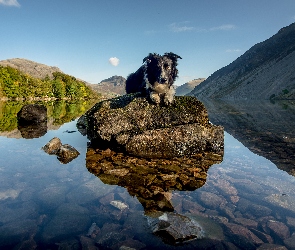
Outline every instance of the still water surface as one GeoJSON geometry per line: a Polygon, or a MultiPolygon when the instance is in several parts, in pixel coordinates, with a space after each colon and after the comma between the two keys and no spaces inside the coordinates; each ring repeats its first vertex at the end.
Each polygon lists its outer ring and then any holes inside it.
{"type": "MultiPolygon", "coordinates": [[[[232,110],[231,106],[208,105],[210,120],[225,127],[225,148],[222,163],[212,165],[208,170],[206,182],[192,191],[171,190],[164,195],[165,200],[174,211],[149,212],[146,205],[128,183],[119,185],[106,180],[109,176],[97,176],[89,172],[86,166],[86,156],[92,149],[88,147],[88,139],[80,134],[76,127],[77,120],[70,121],[52,130],[48,130],[44,136],[32,139],[16,138],[11,137],[20,137],[15,129],[11,132],[1,131],[0,146],[0,249],[7,249],[220,249],[267,249],[276,244],[293,250],[295,241],[295,180],[293,155],[289,157],[287,152],[294,152],[295,132],[285,129],[286,124],[295,127],[294,106],[267,105],[267,109],[271,114],[264,118],[254,107],[248,108],[243,104],[241,109],[232,110]],[[176,243],[168,237],[155,234],[155,220],[166,221],[175,215],[184,216],[202,227],[202,239],[176,243]],[[61,164],[56,156],[46,154],[41,148],[53,137],[59,137],[63,144],[69,144],[79,151],[80,155],[68,164],[61,164]],[[277,127],[276,116],[284,123],[277,127]],[[241,122],[242,131],[239,131],[236,121],[241,122]],[[264,145],[273,144],[271,150],[264,145]],[[269,138],[275,138],[272,143],[269,138]]],[[[186,226],[184,222],[177,224],[179,229],[186,226]]],[[[262,106],[254,105],[261,110],[262,106]]]]}

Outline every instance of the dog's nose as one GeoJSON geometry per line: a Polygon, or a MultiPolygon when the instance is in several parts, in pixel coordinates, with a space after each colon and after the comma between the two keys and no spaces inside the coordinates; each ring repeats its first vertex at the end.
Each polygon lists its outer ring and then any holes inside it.
{"type": "Polygon", "coordinates": [[[167,78],[161,78],[161,83],[163,83],[167,82],[167,78]]]}

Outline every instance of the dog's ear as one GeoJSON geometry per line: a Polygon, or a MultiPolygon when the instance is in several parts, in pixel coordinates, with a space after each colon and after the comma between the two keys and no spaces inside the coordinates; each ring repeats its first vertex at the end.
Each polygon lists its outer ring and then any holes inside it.
{"type": "Polygon", "coordinates": [[[149,55],[143,59],[143,63],[147,62],[147,63],[151,62],[152,57],[153,57],[157,54],[155,53],[151,54],[153,53],[149,53],[149,55]]]}
{"type": "Polygon", "coordinates": [[[163,54],[171,59],[171,60],[176,61],[178,60],[176,59],[183,59],[181,57],[176,54],[172,52],[167,53],[163,54]]]}

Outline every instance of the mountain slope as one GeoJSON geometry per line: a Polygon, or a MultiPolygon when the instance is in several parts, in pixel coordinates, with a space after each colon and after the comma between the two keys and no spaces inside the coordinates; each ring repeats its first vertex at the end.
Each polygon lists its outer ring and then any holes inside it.
{"type": "Polygon", "coordinates": [[[233,62],[227,66],[222,68],[214,73],[206,80],[197,86],[189,95],[193,95],[201,98],[230,99],[268,99],[272,98],[281,99],[295,99],[295,23],[292,24],[281,29],[278,33],[265,41],[255,45],[233,62]]]}
{"type": "Polygon", "coordinates": [[[19,58],[12,58],[14,59],[9,59],[0,61],[0,65],[3,66],[9,66],[13,68],[15,68],[24,73],[28,74],[33,77],[36,78],[40,79],[44,79],[47,75],[52,79],[53,77],[52,73],[55,72],[63,72],[57,67],[48,66],[40,63],[38,63],[30,60],[19,58]]]}

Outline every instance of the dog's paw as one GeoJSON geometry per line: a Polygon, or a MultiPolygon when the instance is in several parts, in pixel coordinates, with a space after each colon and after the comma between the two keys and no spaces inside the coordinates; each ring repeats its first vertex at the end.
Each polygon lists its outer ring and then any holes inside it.
{"type": "Polygon", "coordinates": [[[167,106],[174,103],[174,95],[166,95],[164,96],[164,100],[163,100],[165,105],[167,105],[167,106]]]}
{"type": "Polygon", "coordinates": [[[150,94],[150,98],[152,102],[156,104],[160,104],[161,100],[161,99],[158,93],[152,92],[150,94]]]}

